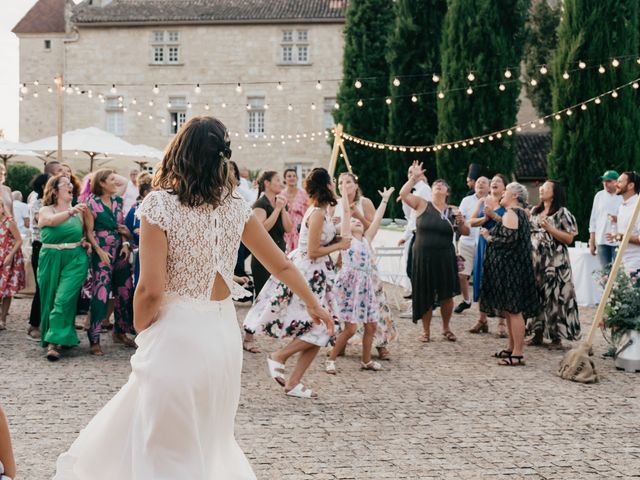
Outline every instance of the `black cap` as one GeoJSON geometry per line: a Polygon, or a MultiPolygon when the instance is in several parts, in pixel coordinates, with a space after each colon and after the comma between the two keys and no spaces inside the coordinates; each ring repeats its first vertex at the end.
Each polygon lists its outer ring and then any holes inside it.
{"type": "Polygon", "coordinates": [[[473,180],[477,180],[481,175],[482,177],[482,166],[478,164],[472,163],[469,166],[467,177],[473,180]]]}

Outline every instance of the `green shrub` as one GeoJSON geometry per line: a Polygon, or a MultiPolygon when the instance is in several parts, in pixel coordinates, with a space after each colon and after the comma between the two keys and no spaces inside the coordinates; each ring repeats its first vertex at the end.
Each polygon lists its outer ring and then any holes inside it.
{"type": "Polygon", "coordinates": [[[23,201],[26,201],[27,197],[32,190],[30,184],[34,177],[42,172],[36,168],[25,164],[9,164],[7,171],[7,176],[5,184],[13,191],[19,190],[23,196],[23,201]]]}

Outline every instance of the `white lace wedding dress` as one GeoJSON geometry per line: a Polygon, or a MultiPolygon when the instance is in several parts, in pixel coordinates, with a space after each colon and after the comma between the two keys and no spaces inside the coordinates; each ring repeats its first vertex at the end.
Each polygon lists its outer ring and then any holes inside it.
{"type": "Polygon", "coordinates": [[[242,361],[241,334],[231,298],[218,302],[209,300],[217,273],[225,281],[234,296],[243,296],[246,292],[233,282],[232,276],[242,231],[251,211],[242,199],[229,197],[216,209],[206,206],[191,208],[182,206],[175,196],[163,191],[150,193],[139,209],[139,214],[165,231],[168,240],[167,281],[164,301],[157,321],[137,336],[138,349],[131,359],[132,372],[127,383],[90,422],[67,452],[59,457],[54,480],[244,480],[256,478],[249,463],[234,438],[234,422],[239,398],[242,361]]]}

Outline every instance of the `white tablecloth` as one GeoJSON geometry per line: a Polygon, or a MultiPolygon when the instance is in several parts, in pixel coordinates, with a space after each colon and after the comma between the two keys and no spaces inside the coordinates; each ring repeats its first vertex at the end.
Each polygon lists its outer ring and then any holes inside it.
{"type": "Polygon", "coordinates": [[[575,248],[569,248],[569,254],[571,263],[573,280],[577,298],[578,305],[583,306],[592,306],[598,304],[602,293],[602,290],[594,278],[593,272],[602,268],[596,256],[592,256],[588,248],[584,247],[577,247],[575,248]]]}

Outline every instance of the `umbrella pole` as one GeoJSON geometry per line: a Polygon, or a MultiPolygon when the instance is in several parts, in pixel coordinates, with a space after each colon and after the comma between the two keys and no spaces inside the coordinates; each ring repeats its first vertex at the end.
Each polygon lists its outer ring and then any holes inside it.
{"type": "Polygon", "coordinates": [[[64,113],[64,109],[63,82],[63,77],[60,73],[56,78],[55,81],[57,88],[56,87],[57,101],[57,161],[61,163],[63,162],[62,138],[63,132],[64,113]]]}

